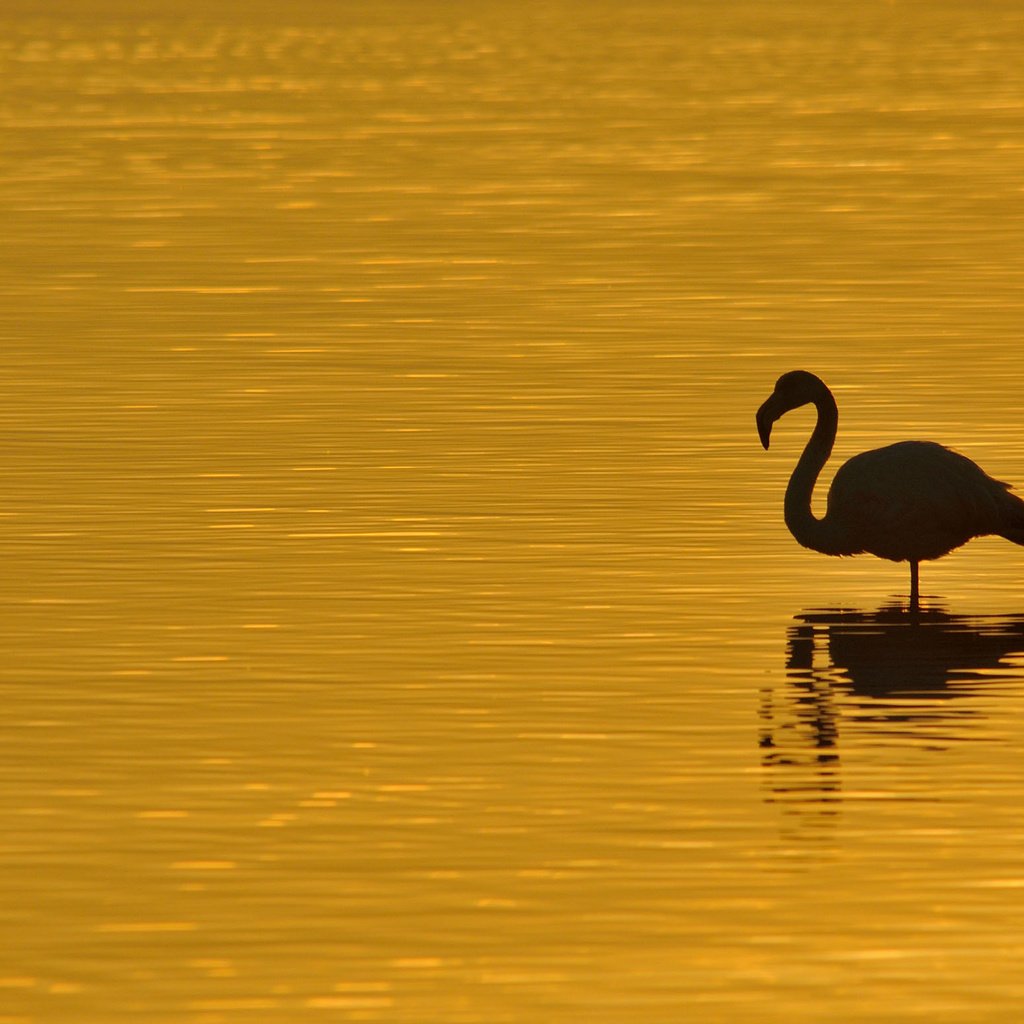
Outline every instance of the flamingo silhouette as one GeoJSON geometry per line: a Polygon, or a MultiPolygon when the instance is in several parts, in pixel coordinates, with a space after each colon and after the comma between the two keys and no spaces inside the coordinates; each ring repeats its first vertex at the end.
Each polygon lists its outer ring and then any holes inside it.
{"type": "Polygon", "coordinates": [[[977,536],[997,535],[1024,546],[1024,501],[1010,493],[1010,485],[993,479],[967,457],[932,442],[906,441],[856,455],[838,469],[828,493],[826,516],[818,520],[811,510],[811,496],[816,481],[832,450],[837,433],[838,411],[834,397],[822,380],[812,373],[796,369],[779,377],[773,393],[757,411],[757,428],[762,445],[768,450],[773,423],[787,412],[810,403],[817,408],[817,423],[787,485],[784,502],[784,522],[800,545],[825,554],[841,556],[869,553],[890,561],[910,561],[910,604],[916,609],[919,601],[919,562],[942,557],[977,536]]]}

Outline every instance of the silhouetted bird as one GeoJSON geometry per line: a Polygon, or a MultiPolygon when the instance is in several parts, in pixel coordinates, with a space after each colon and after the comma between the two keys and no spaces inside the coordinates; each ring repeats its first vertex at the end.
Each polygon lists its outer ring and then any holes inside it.
{"type": "Polygon", "coordinates": [[[989,477],[970,459],[933,442],[906,441],[856,455],[839,469],[828,492],[826,516],[817,520],[810,507],[813,487],[832,450],[837,431],[838,415],[835,399],[823,381],[813,374],[799,369],[780,376],[773,393],[756,412],[760,441],[767,450],[773,423],[790,410],[813,403],[817,410],[817,423],[787,486],[784,503],[785,524],[800,545],[826,554],[843,556],[868,553],[894,561],[911,562],[911,604],[916,607],[919,599],[919,561],[938,559],[976,536],[999,535],[1024,546],[1024,501],[1009,492],[1011,486],[989,477]]]}

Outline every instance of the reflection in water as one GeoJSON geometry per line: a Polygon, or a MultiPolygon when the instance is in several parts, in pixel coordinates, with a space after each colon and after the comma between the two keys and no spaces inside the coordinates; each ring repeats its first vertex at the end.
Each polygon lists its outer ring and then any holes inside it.
{"type": "Polygon", "coordinates": [[[1005,658],[1024,651],[1024,615],[983,617],[955,615],[933,607],[914,611],[901,604],[875,611],[825,610],[800,614],[787,632],[787,685],[781,693],[767,689],[763,694],[761,743],[764,767],[771,769],[769,798],[796,810],[812,810],[821,817],[833,813],[841,795],[839,740],[841,720],[871,723],[875,738],[881,735],[935,749],[964,736],[965,727],[977,738],[981,714],[975,705],[949,706],[950,699],[978,694],[978,684],[1008,670],[1005,658]]]}

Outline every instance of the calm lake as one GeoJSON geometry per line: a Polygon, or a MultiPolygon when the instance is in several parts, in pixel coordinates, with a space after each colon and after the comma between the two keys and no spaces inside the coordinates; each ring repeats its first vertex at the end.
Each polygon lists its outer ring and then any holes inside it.
{"type": "Polygon", "coordinates": [[[816,498],[844,458],[908,437],[947,443],[1024,489],[1024,12],[1018,3],[863,3],[559,0],[540,3],[97,0],[11,1],[0,18],[0,211],[5,239],[0,295],[0,699],[0,1024],[476,1024],[704,1024],[1017,1023],[1024,990],[1024,548],[986,538],[922,569],[923,612],[909,616],[907,565],[820,556],[799,547],[782,524],[782,492],[814,421],[806,408],[779,423],[765,453],[753,417],[783,371],[808,368],[833,387],[840,409],[839,441],[816,498]]]}

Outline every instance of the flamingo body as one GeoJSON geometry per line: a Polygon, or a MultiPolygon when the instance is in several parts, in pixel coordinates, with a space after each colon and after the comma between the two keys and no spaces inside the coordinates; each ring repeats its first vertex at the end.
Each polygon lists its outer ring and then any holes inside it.
{"type": "Polygon", "coordinates": [[[839,518],[845,526],[853,553],[866,552],[891,561],[937,560],[977,536],[1000,533],[1010,525],[1008,516],[1017,504],[1024,515],[1024,503],[1009,493],[1009,485],[989,477],[971,459],[933,442],[907,441],[855,455],[838,470],[828,493],[827,515],[839,518]]]}
{"type": "Polygon", "coordinates": [[[977,536],[998,535],[1024,546],[1024,501],[1011,493],[1010,485],[994,479],[967,457],[933,442],[907,441],[855,455],[838,470],[828,493],[826,516],[818,520],[810,509],[813,487],[833,448],[839,418],[833,395],[819,377],[805,371],[793,371],[781,376],[771,397],[758,409],[757,422],[762,443],[767,449],[773,423],[790,410],[806,404],[816,405],[818,421],[790,480],[785,497],[785,522],[801,545],[833,556],[869,553],[891,561],[910,561],[912,574],[911,598],[917,602],[917,563],[940,558],[977,536]]]}

